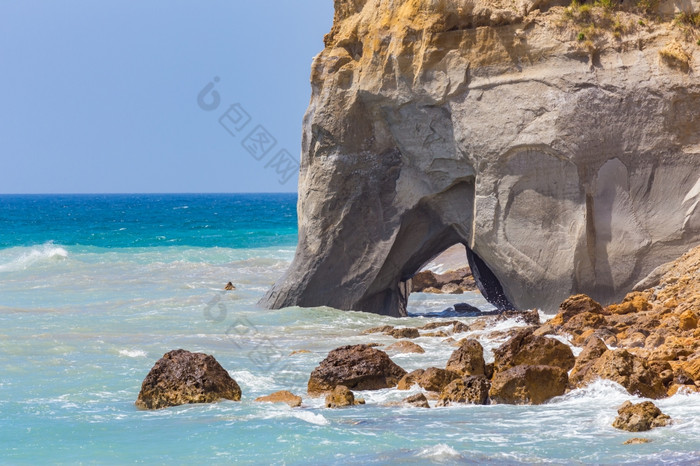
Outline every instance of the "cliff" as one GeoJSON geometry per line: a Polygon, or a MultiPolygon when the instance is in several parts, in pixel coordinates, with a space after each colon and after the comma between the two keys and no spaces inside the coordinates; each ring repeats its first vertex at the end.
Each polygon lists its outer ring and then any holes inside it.
{"type": "Polygon", "coordinates": [[[324,39],[325,48],[312,62],[312,96],[303,127],[303,152],[299,184],[299,242],[292,266],[261,302],[270,307],[321,305],[403,316],[412,276],[427,262],[452,244],[464,243],[475,278],[488,299],[502,308],[540,308],[553,311],[566,296],[583,292],[606,304],[619,299],[657,266],[679,256],[700,241],[700,49],[700,1],[565,6],[551,1],[443,0],[336,0],[334,26],[324,39]]]}

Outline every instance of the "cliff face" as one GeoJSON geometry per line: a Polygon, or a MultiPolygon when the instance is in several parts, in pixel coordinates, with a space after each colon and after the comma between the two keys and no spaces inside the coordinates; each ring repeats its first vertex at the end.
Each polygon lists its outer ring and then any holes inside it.
{"type": "MultiPolygon", "coordinates": [[[[467,245],[473,271],[487,297],[502,307],[553,309],[572,293],[585,293],[604,303],[619,299],[658,265],[681,255],[700,239],[700,51],[695,30],[628,11],[615,12],[569,8],[538,0],[516,2],[441,0],[336,0],[335,24],[325,39],[325,49],[313,60],[311,102],[304,121],[303,152],[299,185],[299,241],[292,267],[262,300],[269,307],[321,305],[403,316],[411,277],[428,261],[455,242],[467,245]]],[[[679,8],[700,13],[700,2],[663,2],[655,10],[667,16],[679,8]]]]}

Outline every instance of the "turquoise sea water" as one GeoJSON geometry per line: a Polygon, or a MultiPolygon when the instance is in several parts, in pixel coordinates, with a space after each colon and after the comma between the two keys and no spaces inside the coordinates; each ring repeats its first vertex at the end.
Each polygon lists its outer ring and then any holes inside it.
{"type": "MultiPolygon", "coordinates": [[[[539,406],[469,406],[423,409],[383,406],[417,392],[390,390],[358,393],[368,404],[341,410],[324,410],[322,399],[309,398],[304,391],[310,373],[332,348],[345,344],[396,341],[384,335],[360,335],[362,329],[383,324],[418,325],[439,319],[420,315],[441,310],[457,300],[488,307],[478,294],[451,296],[413,294],[408,307],[414,317],[398,319],[326,308],[265,310],[255,304],[291,262],[296,241],[296,195],[119,195],[111,196],[0,196],[0,464],[77,463],[351,464],[424,463],[679,463],[696,464],[700,459],[700,395],[678,395],[656,403],[675,420],[674,426],[636,435],[611,428],[617,406],[631,397],[614,383],[599,382],[539,406]],[[150,412],[136,410],[134,403],[143,379],[158,358],[175,347],[213,354],[243,388],[243,401],[185,406],[150,412]],[[283,389],[291,390],[305,398],[302,408],[256,403],[252,399],[283,389]],[[635,435],[653,440],[642,445],[621,445],[635,435]],[[234,292],[221,291],[227,281],[237,284],[234,292]],[[310,352],[291,355],[296,349],[310,352]]],[[[407,370],[444,365],[453,349],[440,338],[422,337],[414,340],[426,349],[426,354],[391,355],[393,360],[407,370]]],[[[520,325],[508,320],[495,327],[470,334],[483,342],[488,358],[502,339],[491,332],[520,325]]]]}

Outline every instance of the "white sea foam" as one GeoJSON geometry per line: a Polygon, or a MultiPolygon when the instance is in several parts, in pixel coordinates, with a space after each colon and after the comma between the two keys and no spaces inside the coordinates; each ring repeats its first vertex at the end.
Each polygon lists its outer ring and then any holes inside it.
{"type": "Polygon", "coordinates": [[[126,349],[124,350],[120,350],[119,353],[121,355],[134,358],[141,357],[146,357],[147,355],[148,354],[144,351],[140,350],[130,350],[126,349]]]}
{"type": "Polygon", "coordinates": [[[307,411],[293,411],[292,416],[301,420],[308,422],[312,424],[321,425],[326,425],[330,424],[330,421],[322,415],[314,413],[307,411]]]}
{"type": "Polygon", "coordinates": [[[0,264],[0,272],[24,270],[36,264],[62,260],[68,258],[68,252],[62,247],[54,245],[52,241],[38,246],[11,248],[8,255],[10,260],[0,264]]]}
{"type": "Polygon", "coordinates": [[[428,447],[421,450],[417,455],[419,457],[428,459],[439,462],[464,458],[461,454],[453,448],[446,444],[441,443],[434,446],[428,447]]]}

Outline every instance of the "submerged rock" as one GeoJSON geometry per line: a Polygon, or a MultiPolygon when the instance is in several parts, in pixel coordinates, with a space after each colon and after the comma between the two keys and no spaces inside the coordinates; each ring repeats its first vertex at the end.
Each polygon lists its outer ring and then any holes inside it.
{"type": "Polygon", "coordinates": [[[492,379],[489,394],[490,399],[495,403],[512,404],[540,404],[556,396],[564,395],[568,382],[567,373],[559,367],[542,365],[518,365],[501,372],[497,372],[492,379]]]}
{"type": "Polygon", "coordinates": [[[396,386],[398,382],[407,372],[394,363],[385,352],[363,345],[350,345],[334,349],[328,355],[312,373],[308,382],[308,393],[315,396],[333,390],[336,386],[341,385],[357,390],[374,390],[396,386]]]}
{"type": "Polygon", "coordinates": [[[467,376],[453,380],[441,391],[438,401],[437,406],[448,406],[454,403],[465,403],[483,405],[488,403],[488,399],[490,384],[486,377],[482,375],[467,376]]]}
{"type": "Polygon", "coordinates": [[[618,410],[618,415],[612,425],[616,428],[633,432],[638,432],[651,430],[652,428],[666,426],[672,423],[671,419],[668,415],[664,414],[650,401],[645,401],[634,405],[630,401],[626,401],[618,410]]]}
{"type": "Polygon", "coordinates": [[[647,438],[643,438],[635,437],[629,439],[622,443],[625,445],[634,444],[642,444],[649,443],[652,441],[651,440],[647,438]]]}
{"type": "Polygon", "coordinates": [[[202,353],[193,353],[182,349],[178,349],[167,353],[157,361],[144,380],[135,405],[141,409],[157,409],[191,403],[208,403],[226,399],[236,401],[241,400],[241,390],[237,383],[221,365],[217,362],[213,356],[202,353]]]}
{"type": "Polygon", "coordinates": [[[254,400],[256,402],[281,403],[285,403],[292,407],[297,407],[301,406],[302,398],[286,390],[282,390],[265,396],[259,397],[254,400]]]}

